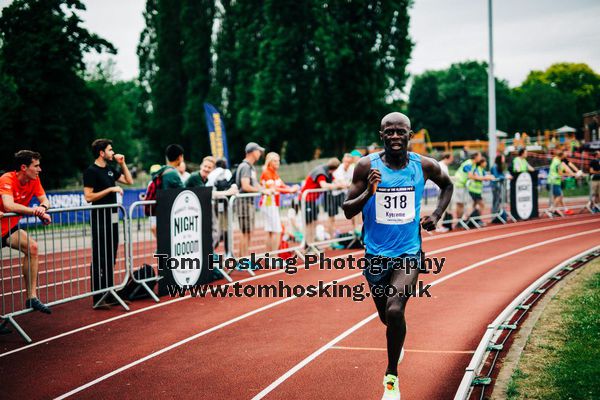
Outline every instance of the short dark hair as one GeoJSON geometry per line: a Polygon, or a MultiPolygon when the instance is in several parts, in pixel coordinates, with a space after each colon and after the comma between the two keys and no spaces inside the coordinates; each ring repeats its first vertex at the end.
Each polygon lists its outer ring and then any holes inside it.
{"type": "Polygon", "coordinates": [[[477,156],[481,154],[479,151],[475,151],[477,152],[472,153],[470,156],[471,159],[475,159],[477,156]]]}
{"type": "Polygon", "coordinates": [[[41,160],[41,154],[30,150],[20,150],[14,154],[14,167],[15,171],[20,170],[21,165],[26,165],[27,167],[35,160],[41,160]]]}
{"type": "Polygon", "coordinates": [[[518,156],[522,156],[526,150],[526,148],[520,148],[518,151],[518,156]]]}
{"type": "Polygon", "coordinates": [[[218,159],[216,163],[216,167],[219,168],[227,169],[227,160],[220,158],[222,159],[218,159]]]}
{"type": "Polygon", "coordinates": [[[180,156],[184,154],[184,150],[183,147],[177,144],[171,144],[167,146],[165,151],[165,155],[168,161],[171,162],[175,161],[180,156]]]}
{"type": "Polygon", "coordinates": [[[452,154],[449,152],[444,152],[441,159],[447,159],[451,158],[452,154]]]}
{"type": "Polygon", "coordinates": [[[112,140],[103,138],[101,138],[93,141],[91,146],[94,157],[99,157],[101,151],[105,151],[108,146],[113,144],[112,140]]]}

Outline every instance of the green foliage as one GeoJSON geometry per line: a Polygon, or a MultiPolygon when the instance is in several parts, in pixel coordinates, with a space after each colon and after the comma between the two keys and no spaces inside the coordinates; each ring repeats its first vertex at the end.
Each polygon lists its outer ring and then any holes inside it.
{"type": "MultiPolygon", "coordinates": [[[[488,127],[487,96],[487,64],[482,62],[469,61],[461,63],[452,64],[447,70],[435,71],[428,71],[416,77],[411,88],[409,99],[408,114],[412,119],[414,131],[423,128],[428,129],[432,141],[475,139],[486,139],[488,127]]],[[[510,92],[506,82],[496,79],[497,124],[499,129],[504,130],[508,128],[510,113],[510,92]]]]}
{"type": "Polygon", "coordinates": [[[44,159],[44,183],[47,188],[56,187],[80,170],[89,162],[89,153],[83,150],[88,148],[94,131],[93,124],[97,116],[98,98],[86,85],[82,77],[84,69],[83,54],[91,50],[114,52],[113,45],[80,26],[81,20],[76,12],[85,10],[83,3],[77,0],[16,0],[3,10],[0,19],[1,50],[0,85],[7,90],[0,103],[3,122],[3,138],[11,138],[0,145],[0,156],[4,163],[10,161],[14,152],[19,149],[28,148],[41,152],[44,159]]]}
{"type": "Polygon", "coordinates": [[[145,154],[145,143],[134,133],[137,126],[137,117],[136,113],[139,100],[142,95],[142,88],[134,81],[120,81],[115,78],[114,65],[111,61],[106,64],[97,66],[95,70],[90,73],[86,80],[88,88],[92,90],[101,101],[98,108],[98,116],[94,123],[94,138],[106,137],[113,140],[115,151],[124,154],[128,163],[137,163],[142,162],[145,154]]]}
{"type": "MultiPolygon", "coordinates": [[[[600,75],[593,71],[587,64],[579,63],[557,63],[552,65],[545,71],[532,71],[525,80],[521,87],[536,86],[538,91],[543,90],[547,93],[553,92],[552,97],[555,101],[550,106],[556,108],[563,106],[567,109],[562,111],[563,120],[547,128],[554,129],[565,124],[576,127],[580,127],[582,114],[596,110],[600,107],[600,75]],[[557,90],[540,89],[542,85],[557,90]],[[562,94],[561,98],[558,93],[562,94]]],[[[538,97],[539,100],[549,104],[549,100],[538,97]]]]}

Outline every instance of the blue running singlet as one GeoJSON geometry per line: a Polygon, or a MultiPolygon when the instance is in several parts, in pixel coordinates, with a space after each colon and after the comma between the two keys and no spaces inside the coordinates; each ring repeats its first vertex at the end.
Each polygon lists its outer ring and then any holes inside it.
{"type": "Polygon", "coordinates": [[[406,167],[400,170],[392,170],[383,163],[378,152],[370,154],[371,168],[377,168],[381,173],[381,180],[374,195],[367,202],[363,208],[364,243],[368,254],[391,257],[397,257],[404,254],[416,255],[421,249],[420,224],[420,206],[425,182],[421,164],[421,156],[409,151],[409,161],[406,167]]]}

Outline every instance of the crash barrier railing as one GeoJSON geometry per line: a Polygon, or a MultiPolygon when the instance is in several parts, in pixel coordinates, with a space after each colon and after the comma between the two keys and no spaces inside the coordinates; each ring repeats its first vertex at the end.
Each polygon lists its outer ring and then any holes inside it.
{"type": "Polygon", "coordinates": [[[105,301],[115,301],[125,309],[130,309],[117,293],[127,283],[129,271],[126,265],[129,238],[127,213],[122,205],[108,205],[51,209],[46,212],[53,218],[51,224],[45,225],[36,217],[30,216],[21,217],[12,213],[5,214],[1,219],[3,225],[14,226],[14,231],[8,238],[9,243],[1,248],[0,293],[3,327],[10,323],[27,343],[32,340],[14,318],[34,310],[27,300],[34,296],[49,307],[94,295],[93,307],[97,307],[105,301]]]}
{"type": "MultiPolygon", "coordinates": [[[[485,224],[484,220],[505,224],[509,221],[516,222],[510,211],[509,202],[510,181],[507,179],[499,180],[497,179],[493,181],[484,181],[482,193],[483,206],[483,211],[478,214],[473,214],[474,208],[474,201],[469,193],[468,186],[463,190],[457,190],[455,185],[451,202],[446,211],[444,216],[439,220],[439,226],[448,226],[446,225],[459,226],[467,230],[474,228],[480,229],[485,224]],[[457,203],[463,203],[463,209],[462,215],[457,215],[458,211],[457,203]],[[461,198],[461,192],[465,195],[461,198]]],[[[439,188],[433,182],[427,181],[425,187],[426,190],[428,185],[435,186],[436,190],[425,191],[428,195],[429,199],[424,196],[426,206],[429,203],[437,204],[437,198],[439,195],[439,188]],[[431,201],[431,197],[435,197],[435,201],[431,201]]],[[[455,183],[455,178],[451,176],[451,180],[455,183]]]]}
{"type": "Polygon", "coordinates": [[[331,245],[335,249],[341,243],[359,239],[362,223],[359,216],[355,216],[352,220],[347,220],[344,215],[341,207],[347,195],[347,191],[339,189],[308,189],[302,193],[301,200],[301,216],[304,228],[304,237],[302,243],[302,248],[307,247],[315,252],[319,252],[319,246],[331,245]]]}
{"type": "Polygon", "coordinates": [[[556,198],[552,186],[547,183],[540,185],[539,192],[543,195],[548,197],[548,207],[543,209],[543,213],[550,218],[559,217],[575,213],[575,209],[579,214],[587,211],[593,213],[594,208],[598,206],[594,203],[592,182],[587,174],[579,177],[562,177],[561,182],[561,186],[563,205],[557,205],[555,202],[556,198]],[[586,197],[579,204],[575,203],[576,197],[586,197]],[[567,203],[568,198],[573,200],[567,203]],[[579,196],[577,194],[579,191],[579,196]]]}
{"type": "MultiPolygon", "coordinates": [[[[517,296],[497,317],[487,328],[473,356],[466,369],[454,398],[456,400],[464,400],[470,398],[475,387],[484,387],[492,382],[491,375],[493,368],[511,333],[517,329],[518,324],[524,317],[533,304],[557,281],[574,269],[586,263],[593,258],[600,256],[600,245],[581,253],[561,263],[543,275],[517,296]],[[494,357],[487,374],[480,375],[484,365],[489,356],[494,357]]],[[[484,394],[482,388],[481,399],[484,394]]]]}
{"type": "MultiPolygon", "coordinates": [[[[301,246],[303,229],[298,220],[299,207],[295,199],[297,195],[293,194],[265,195],[258,193],[242,193],[229,197],[227,214],[228,222],[228,247],[227,254],[238,259],[250,257],[253,253],[257,258],[267,254],[280,256],[294,253],[302,257],[301,246]],[[276,203],[279,196],[279,205],[276,203]]],[[[255,275],[251,268],[240,264],[239,269],[247,270],[250,275],[255,275]]]]}
{"type": "Polygon", "coordinates": [[[145,201],[137,201],[131,204],[128,211],[129,221],[129,237],[128,268],[132,280],[138,284],[130,295],[135,296],[142,287],[152,298],[156,302],[160,301],[158,297],[150,287],[148,283],[156,282],[161,279],[158,273],[158,268],[153,267],[157,261],[154,255],[157,249],[156,234],[156,216],[148,215],[153,213],[145,211],[151,207],[156,205],[156,200],[149,200],[145,201]],[[155,272],[154,276],[143,276],[137,273],[135,269],[145,265],[151,265],[155,272]]]}

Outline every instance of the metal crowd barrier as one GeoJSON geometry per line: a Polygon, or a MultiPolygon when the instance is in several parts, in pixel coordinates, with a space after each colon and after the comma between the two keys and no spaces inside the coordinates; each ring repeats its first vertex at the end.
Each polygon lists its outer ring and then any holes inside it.
{"type": "Polygon", "coordinates": [[[129,225],[129,251],[128,264],[129,272],[133,281],[140,285],[137,289],[142,288],[150,295],[155,302],[160,302],[159,298],[155,293],[148,285],[149,282],[156,282],[161,279],[158,273],[157,261],[154,255],[157,249],[156,234],[156,217],[147,215],[145,211],[146,206],[156,206],[156,200],[148,200],[146,201],[137,201],[131,204],[128,212],[130,224],[129,225]],[[154,277],[142,277],[135,273],[136,266],[140,267],[146,265],[151,265],[155,272],[154,277]]]}
{"type": "Polygon", "coordinates": [[[128,249],[125,244],[129,242],[127,226],[128,220],[124,207],[120,205],[107,205],[51,209],[47,211],[52,218],[52,224],[44,225],[34,216],[24,216],[18,222],[10,221],[19,217],[12,213],[4,214],[1,220],[15,226],[16,231],[10,236],[12,244],[1,249],[0,255],[1,271],[0,296],[3,325],[10,323],[27,342],[32,342],[30,338],[14,318],[32,311],[26,304],[26,300],[33,295],[34,289],[38,299],[49,307],[94,295],[93,307],[97,307],[110,296],[125,309],[130,309],[117,293],[126,284],[129,274],[126,261],[128,249]]]}
{"type": "Polygon", "coordinates": [[[347,195],[347,191],[338,189],[308,189],[302,193],[301,202],[301,212],[304,229],[304,236],[301,248],[306,248],[319,253],[319,246],[325,246],[330,245],[334,248],[336,248],[335,244],[354,240],[358,240],[362,227],[362,223],[358,216],[349,221],[345,217],[341,207],[347,195]]]}
{"type": "MultiPolygon", "coordinates": [[[[280,194],[280,206],[275,205],[274,195],[266,196],[259,193],[241,193],[230,197],[228,201],[227,215],[228,219],[228,245],[227,254],[238,259],[250,257],[251,253],[258,257],[266,256],[267,252],[271,256],[286,253],[295,253],[302,257],[301,235],[302,229],[297,223],[295,214],[299,211],[293,200],[296,195],[280,194]],[[281,248],[282,242],[289,243],[286,248],[281,248]]],[[[239,266],[253,276],[256,274],[251,269],[239,266]]]]}

